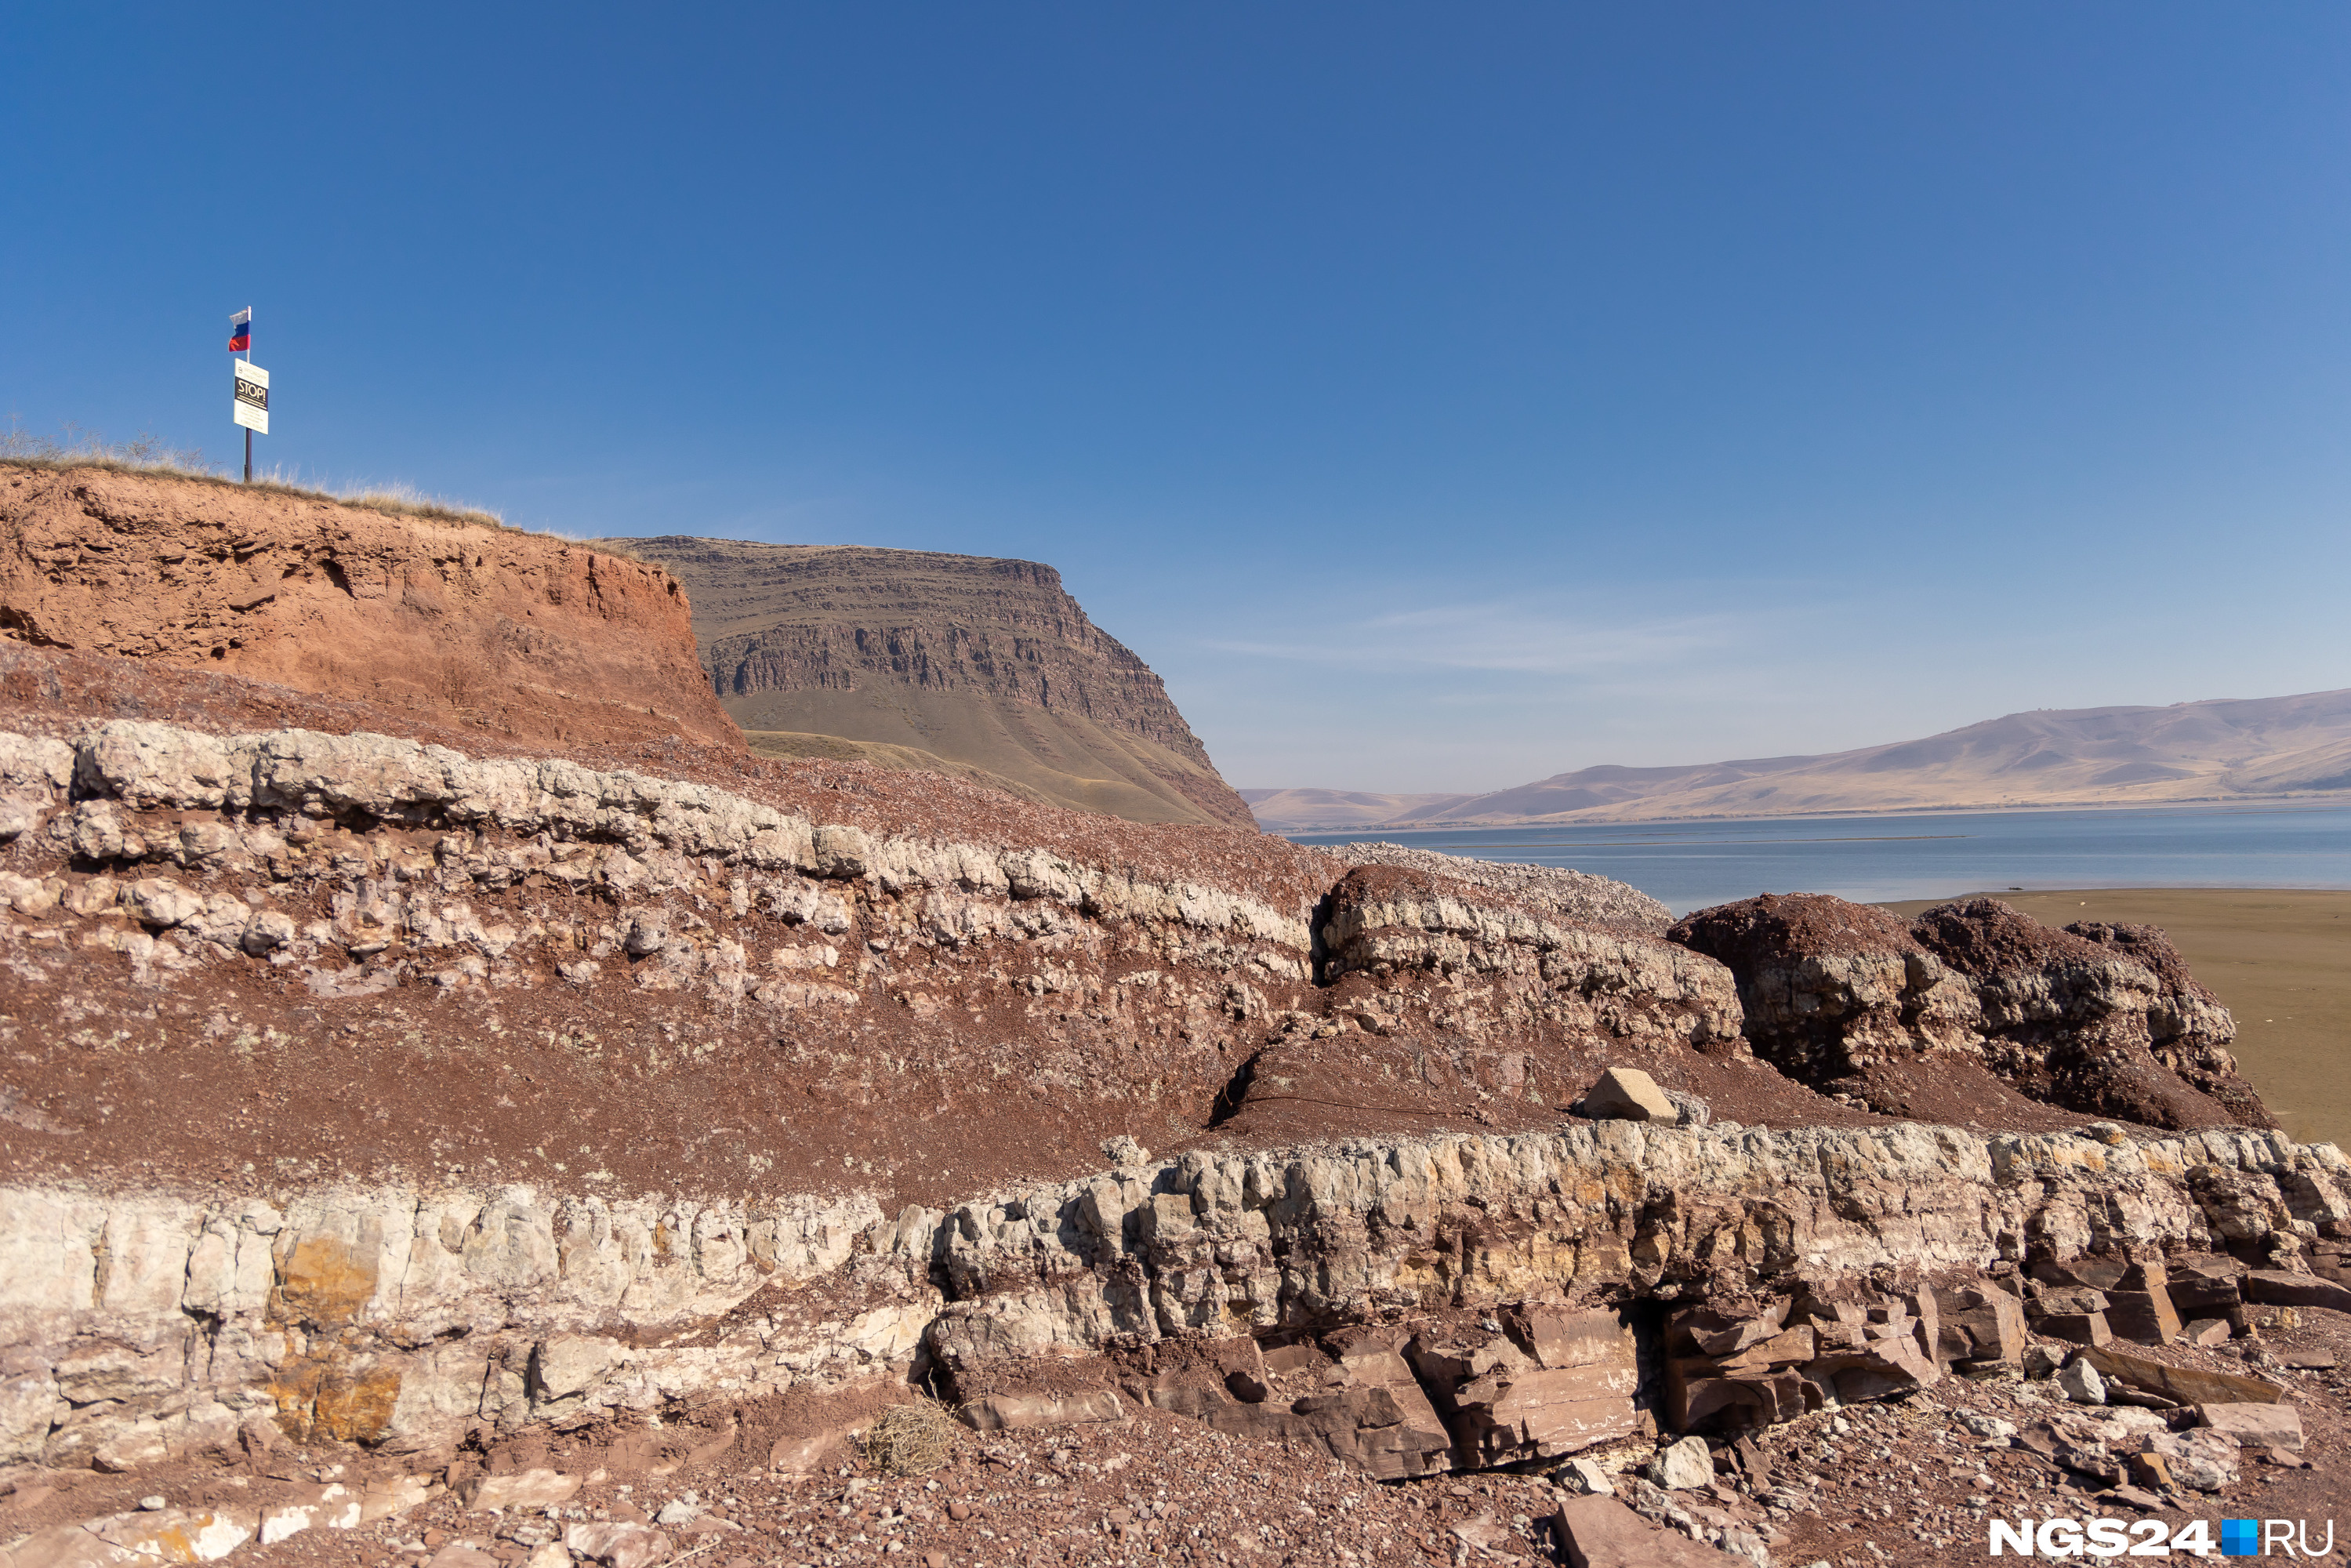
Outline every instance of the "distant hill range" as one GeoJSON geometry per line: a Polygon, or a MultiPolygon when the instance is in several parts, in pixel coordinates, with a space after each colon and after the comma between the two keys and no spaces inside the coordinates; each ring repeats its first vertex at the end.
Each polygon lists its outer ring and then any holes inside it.
{"type": "Polygon", "coordinates": [[[1933,737],[1828,755],[1777,758],[1668,768],[1595,767],[1487,794],[1386,794],[1324,789],[1241,790],[1262,827],[1277,831],[1769,816],[1919,810],[2149,804],[2279,798],[2351,790],[2351,689],[2283,697],[2014,714],[1933,737]]]}
{"type": "Polygon", "coordinates": [[[668,536],[606,542],[662,563],[686,586],[699,653],[719,700],[756,750],[777,756],[814,756],[947,772],[1029,799],[1143,821],[1253,823],[1247,806],[1220,776],[1156,675],[1139,657],[1090,621],[1051,567],[1026,561],[867,548],[793,546],[668,536]]]}

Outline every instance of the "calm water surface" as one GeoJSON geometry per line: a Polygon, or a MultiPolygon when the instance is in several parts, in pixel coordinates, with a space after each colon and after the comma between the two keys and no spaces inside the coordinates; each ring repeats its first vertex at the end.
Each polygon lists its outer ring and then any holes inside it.
{"type": "Polygon", "coordinates": [[[1628,882],[1681,913],[1767,892],[1824,892],[1861,903],[1921,899],[1980,891],[2126,887],[2351,888],[2351,810],[2220,809],[2107,810],[2071,812],[1920,814],[1892,818],[1819,818],[1289,835],[1298,842],[1331,846],[1379,839],[1470,858],[1570,867],[1628,882]]]}

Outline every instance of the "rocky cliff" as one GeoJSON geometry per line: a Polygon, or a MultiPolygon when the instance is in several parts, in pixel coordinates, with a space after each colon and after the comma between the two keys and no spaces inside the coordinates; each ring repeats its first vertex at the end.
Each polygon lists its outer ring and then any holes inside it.
{"type": "Polygon", "coordinates": [[[406,724],[452,722],[532,741],[635,740],[676,734],[708,744],[738,744],[734,727],[698,676],[688,602],[678,581],[657,567],[544,536],[478,523],[392,516],[355,506],[196,480],[103,470],[0,465],[0,638],[210,672],[386,706],[406,724]]]}
{"type": "MultiPolygon", "coordinates": [[[[51,1463],[165,1453],[260,1410],[296,1433],[434,1445],[483,1418],[511,1426],[574,1396],[657,1401],[688,1388],[914,1373],[925,1350],[966,1393],[1018,1389],[1024,1356],[1102,1354],[1137,1335],[1259,1333],[1519,1301],[1607,1305],[2059,1256],[2109,1243],[2311,1237],[2344,1219],[2335,1156],[2242,1132],[2214,1104],[2200,1142],[2114,1150],[2062,1139],[2030,1073],[1976,1108],[2043,1141],[1903,1126],[1811,1094],[1775,1031],[1787,1011],[1736,943],[1728,967],[1686,945],[1413,867],[1362,866],[1235,834],[1249,853],[1204,860],[1184,829],[1131,830],[1127,844],[1017,845],[828,819],[825,804],[546,758],[486,757],[389,737],[20,714],[0,740],[8,1122],[14,1340],[26,1354],[15,1452],[51,1463]],[[1715,1126],[1663,1132],[1559,1122],[1604,1064],[1629,1060],[1717,1111],[1715,1126]],[[631,1349],[733,1314],[739,1327],[674,1356],[631,1349]],[[1145,1138],[1195,1152],[1100,1176],[1097,1144],[1134,1161],[1145,1138]],[[1353,1139],[1327,1155],[1294,1146],[1311,1136],[1353,1139]]],[[[2060,1061],[2098,1050],[2116,1008],[2033,1012],[2034,981],[1942,937],[1979,1049],[1996,983],[2032,1029],[2009,1048],[2060,1061]]],[[[2135,965],[2097,982],[2150,1013],[2159,985],[2135,965]]],[[[2089,940],[2042,933],[2031,956],[2112,962],[2089,940]]],[[[1908,983],[1908,951],[1878,965],[1908,983]]]]}
{"type": "Polygon", "coordinates": [[[1025,561],[851,547],[798,547],[662,536],[632,546],[665,563],[692,592],[702,655],[720,700],[761,746],[782,755],[824,754],[823,737],[857,746],[859,755],[889,766],[960,765],[1034,798],[1141,821],[1253,823],[1148,665],[1088,619],[1052,568],[1025,561]]]}
{"type": "MultiPolygon", "coordinates": [[[[227,1508],[226,1480],[368,1484],[204,1516],[225,1552],[301,1508],[308,1527],[554,1493],[526,1460],[562,1446],[613,1477],[695,1466],[840,1470],[882,1404],[928,1396],[988,1437],[1158,1419],[1394,1480],[1582,1458],[1761,1501],[1754,1443],[1813,1416],[2022,1373],[2058,1341],[2116,1360],[2116,1339],[2177,1354],[2188,1327],[2258,1344],[2255,1303],[2350,1305],[2351,1166],[2271,1130],[2227,1063],[2230,1022],[2152,930],[2046,929],[1996,904],[1948,905],[1910,923],[1828,899],[1752,900],[1668,926],[1656,904],[1601,880],[1384,851],[1364,864],[1231,826],[1138,824],[859,763],[781,762],[682,738],[538,742],[210,672],[15,642],[0,660],[0,1531],[68,1476],[124,1476],[126,1512],[29,1537],[11,1568],[136,1534],[138,1497],[227,1508]]],[[[508,1544],[608,1563],[661,1557],[610,1492],[597,1519],[530,1513],[508,1544]]],[[[2283,1385],[2187,1365],[2135,1374],[2166,1406],[2277,1396],[2283,1385]]],[[[1624,1477],[1629,1500],[1760,1563],[1765,1518],[1657,1503],[1624,1477]]],[[[2163,1433],[2188,1474],[2235,1479],[2198,1430],[2163,1433]]],[[[2079,1437],[2080,1464],[2119,1465],[2116,1449],[2079,1437]]]]}

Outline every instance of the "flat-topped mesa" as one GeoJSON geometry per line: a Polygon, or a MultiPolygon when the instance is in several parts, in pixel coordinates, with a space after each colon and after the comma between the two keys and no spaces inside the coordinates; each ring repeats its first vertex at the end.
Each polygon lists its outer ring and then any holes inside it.
{"type": "Polygon", "coordinates": [[[961,769],[1027,797],[1152,822],[1211,821],[1253,828],[1246,804],[1229,789],[1156,674],[1140,657],[1089,619],[1052,567],[1029,561],[862,547],[781,545],[667,536],[631,542],[675,570],[693,593],[701,653],[718,699],[763,752],[862,757],[889,765],[961,769]]]}
{"type": "Polygon", "coordinates": [[[1693,914],[1672,927],[1671,939],[1721,960],[1736,974],[1749,1041],[1784,1073],[1894,1111],[1906,1110],[1906,1087],[1924,1083],[1922,1058],[1937,1058],[1936,1072],[1979,1066],[2013,1092],[2052,1105],[2168,1128],[2274,1124],[2225,1051],[2234,1025],[2157,932],[2137,927],[2127,939],[2106,928],[2052,929],[1991,898],[1938,906],[1907,924],[1882,910],[1818,894],[1765,895],[1693,914]]]}

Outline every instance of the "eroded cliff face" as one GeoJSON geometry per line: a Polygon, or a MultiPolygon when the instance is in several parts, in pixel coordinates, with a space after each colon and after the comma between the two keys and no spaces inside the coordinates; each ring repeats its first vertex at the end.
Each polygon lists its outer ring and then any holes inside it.
{"type": "Polygon", "coordinates": [[[1050,1149],[1091,1152],[1103,1136],[1195,1124],[1229,1076],[1237,1040],[1310,992],[1309,882],[1240,890],[1026,849],[867,832],[713,788],[544,760],[480,759],[409,741],[297,731],[227,736],[118,720],[62,738],[0,738],[16,998],[9,1037],[47,1045],[47,1093],[19,1068],[18,1089],[78,1135],[57,1153],[98,1161],[146,1139],[225,1170],[241,1159],[462,1163],[468,1150],[540,1175],[577,1163],[648,1179],[690,1157],[706,1178],[837,1171],[836,1180],[985,1180],[1050,1149]],[[128,1020],[124,1033],[206,1062],[205,1090],[128,1126],[89,1112],[88,1069],[60,1040],[103,1013],[128,1020]],[[903,1113],[910,1105],[982,1125],[1011,1117],[1010,1137],[940,1138],[903,1113]],[[94,954],[115,953],[131,987],[122,1007],[84,990],[94,954]],[[251,1120],[252,1100],[287,1104],[288,1092],[328,1100],[316,1124],[251,1120]],[[342,1047],[331,1066],[314,1053],[321,1033],[342,1047]],[[1053,1120],[1035,1109],[1056,1097],[1078,1103],[1053,1120]],[[517,1058],[508,1018],[536,1043],[517,1058]]]}
{"type": "Polygon", "coordinates": [[[225,674],[411,710],[412,720],[455,721],[524,738],[628,741],[680,734],[706,744],[738,746],[740,737],[701,677],[683,587],[660,568],[538,534],[415,517],[229,486],[108,471],[0,466],[0,637],[225,674]]]}
{"type": "Polygon", "coordinates": [[[1204,821],[1254,827],[1254,818],[1220,776],[1153,669],[1089,619],[1051,567],[1034,562],[856,547],[788,546],[666,536],[633,543],[679,574],[694,595],[703,658],[719,699],[747,731],[810,734],[929,753],[982,769],[1057,802],[1153,821],[1204,821]]]}
{"type": "Polygon", "coordinates": [[[708,786],[544,759],[477,758],[374,735],[217,735],[124,720],[76,728],[71,737],[0,736],[0,892],[17,1004],[0,1035],[42,1048],[10,1071],[25,1113],[72,1134],[0,1150],[20,1170],[60,1159],[93,1171],[139,1149],[229,1174],[248,1162],[272,1170],[442,1168],[476,1159],[542,1181],[575,1166],[660,1180],[689,1159],[705,1179],[837,1181],[932,1197],[1022,1170],[1079,1168],[1111,1136],[1167,1145],[1287,1107],[1261,1136],[1361,1126],[1364,1105],[1283,1083],[1301,1072],[1391,1080],[1373,1103],[1490,1126],[1541,1125],[1605,1064],[1629,1052],[1671,1078],[1740,1053],[1736,1001],[1727,970],[1649,934],[1582,926],[1443,879],[1375,867],[1333,883],[1336,862],[1287,846],[1190,876],[1160,863],[1078,860],[1047,850],[868,831],[708,786]],[[133,1040],[202,1076],[169,1104],[96,1113],[133,1040]],[[94,967],[130,983],[120,993],[89,988],[94,967]]]}
{"type": "MultiPolygon", "coordinates": [[[[2173,1138],[2092,1127],[1983,1070],[1977,1129],[1897,1123],[1813,1092],[1773,1031],[1822,1010],[1754,980],[1756,947],[1727,944],[1728,964],[1654,934],[1637,900],[1537,897],[1415,866],[1363,866],[1229,831],[1040,819],[891,819],[842,772],[793,797],[529,755],[484,756],[377,735],[18,715],[0,744],[0,956],[10,988],[0,1028],[2,1450],[18,1461],[131,1466],[235,1444],[247,1426],[429,1456],[533,1426],[873,1382],[935,1389],[985,1427],[1092,1418],[1138,1401],[1399,1476],[1546,1458],[1732,1408],[1763,1414],[1911,1387],[1953,1359],[1996,1360],[2026,1266],[2223,1248],[2285,1270],[2346,1232],[2343,1157],[2226,1121],[2173,1138]],[[1602,1067],[1635,1064],[1681,1095],[1672,1126],[1571,1114],[1602,1067]],[[1677,1353],[1693,1306],[1775,1329],[1771,1348],[1677,1353]],[[1828,1314],[1781,1332],[1780,1295],[1828,1314]]],[[[1911,966],[1956,989],[1948,1048],[2070,1063],[2157,1015],[2201,1028],[2178,977],[1964,908],[1954,929],[1886,957],[1857,935],[1887,1042],[1918,1039],[1911,966]]],[[[1805,1036],[1844,1065],[1858,1026],[1805,1036]]]]}

